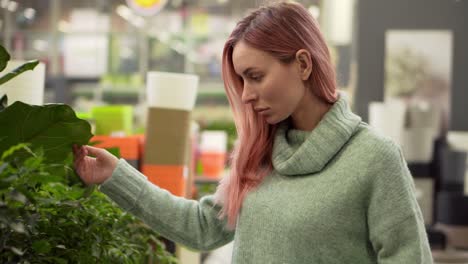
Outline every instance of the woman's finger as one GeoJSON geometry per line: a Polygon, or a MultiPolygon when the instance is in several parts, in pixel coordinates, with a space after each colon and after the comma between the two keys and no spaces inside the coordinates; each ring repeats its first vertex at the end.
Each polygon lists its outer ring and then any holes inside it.
{"type": "Polygon", "coordinates": [[[96,157],[101,156],[104,154],[102,153],[106,150],[99,148],[90,146],[86,146],[84,149],[86,153],[86,155],[91,155],[96,157]]]}

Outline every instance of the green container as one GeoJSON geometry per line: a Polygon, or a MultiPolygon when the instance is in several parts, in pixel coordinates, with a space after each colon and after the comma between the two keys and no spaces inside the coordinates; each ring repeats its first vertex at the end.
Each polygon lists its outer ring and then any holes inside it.
{"type": "Polygon", "coordinates": [[[88,112],[76,112],[77,117],[81,119],[83,119],[87,121],[91,121],[93,119],[92,117],[92,113],[88,112]]]}
{"type": "Polygon", "coordinates": [[[111,105],[109,106],[97,106],[92,109],[92,116],[95,122],[95,134],[98,135],[131,135],[133,132],[133,107],[129,105],[111,105]]]}

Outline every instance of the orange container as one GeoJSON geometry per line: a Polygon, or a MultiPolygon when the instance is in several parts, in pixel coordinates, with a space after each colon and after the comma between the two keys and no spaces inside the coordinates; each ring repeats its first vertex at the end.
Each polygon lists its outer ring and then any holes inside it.
{"type": "Polygon", "coordinates": [[[91,140],[91,142],[95,142],[98,144],[94,145],[99,148],[119,148],[121,157],[128,160],[140,160],[140,145],[139,138],[136,136],[119,137],[105,136],[94,136],[91,140]]]}
{"type": "Polygon", "coordinates": [[[122,158],[129,160],[139,160],[141,156],[140,147],[140,140],[138,136],[115,137],[109,136],[101,136],[97,135],[99,136],[94,136],[91,140],[91,142],[97,142],[96,147],[105,148],[114,148],[116,147],[120,149],[120,154],[122,158]]]}
{"type": "Polygon", "coordinates": [[[158,165],[142,165],[142,173],[148,177],[149,181],[153,183],[159,187],[167,190],[173,194],[181,197],[185,197],[186,191],[186,178],[184,175],[184,166],[158,165]]]}
{"type": "Polygon", "coordinates": [[[201,152],[199,158],[202,166],[203,172],[203,176],[211,178],[215,178],[218,179],[222,178],[225,167],[226,154],[221,152],[211,152],[205,151],[207,152],[201,152]]]}

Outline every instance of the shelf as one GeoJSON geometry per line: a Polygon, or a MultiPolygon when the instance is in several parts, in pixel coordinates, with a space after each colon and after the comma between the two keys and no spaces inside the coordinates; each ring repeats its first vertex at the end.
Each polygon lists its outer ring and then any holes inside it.
{"type": "MultiPolygon", "coordinates": [[[[144,86],[140,87],[128,86],[123,85],[112,88],[104,87],[100,85],[96,82],[90,81],[80,83],[79,79],[73,79],[78,81],[72,85],[71,94],[74,97],[80,97],[93,98],[98,90],[100,92],[103,100],[106,101],[112,102],[113,99],[124,98],[135,101],[138,99],[139,95],[145,88],[144,86]]],[[[221,86],[216,89],[211,87],[204,89],[205,84],[200,84],[200,88],[197,93],[197,100],[196,102],[197,106],[202,105],[221,105],[228,106],[229,104],[227,97],[221,86]]]]}

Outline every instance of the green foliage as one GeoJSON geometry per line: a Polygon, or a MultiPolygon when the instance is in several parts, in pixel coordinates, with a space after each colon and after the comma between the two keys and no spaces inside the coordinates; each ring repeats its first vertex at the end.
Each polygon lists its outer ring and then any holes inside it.
{"type": "Polygon", "coordinates": [[[64,164],[54,164],[46,163],[44,153],[32,153],[25,143],[11,148],[3,154],[0,163],[0,263],[175,263],[175,259],[165,251],[164,246],[158,239],[158,235],[147,226],[141,222],[112,204],[105,195],[96,191],[94,186],[85,188],[70,169],[64,164]],[[17,153],[27,153],[30,155],[18,157],[17,153]],[[59,174],[60,168],[67,168],[59,174]]]}
{"type": "Polygon", "coordinates": [[[0,123],[3,127],[0,131],[0,154],[13,146],[23,142],[28,142],[32,145],[32,149],[43,148],[48,162],[62,162],[71,152],[72,145],[75,144],[81,145],[86,144],[92,136],[90,126],[88,122],[77,118],[72,108],[63,104],[52,104],[41,106],[37,106],[29,105],[18,101],[10,106],[0,111],[0,123]]]}
{"type": "Polygon", "coordinates": [[[195,198],[196,199],[198,200],[207,195],[210,195],[215,193],[218,184],[212,183],[200,183],[198,184],[197,185],[197,194],[195,198]]]}
{"type": "MultiPolygon", "coordinates": [[[[88,143],[92,136],[89,123],[76,117],[75,112],[67,105],[57,104],[34,106],[19,102],[7,107],[7,96],[3,95],[0,100],[0,263],[176,263],[175,259],[165,250],[156,233],[140,221],[113,205],[105,195],[95,191],[95,186],[85,187],[71,168],[72,160],[71,149],[73,144],[83,145],[88,143]]],[[[0,85],[22,73],[35,67],[39,61],[30,61],[0,78],[0,85]]],[[[8,53],[0,44],[0,71],[4,70],[10,58],[8,53]]]]}

